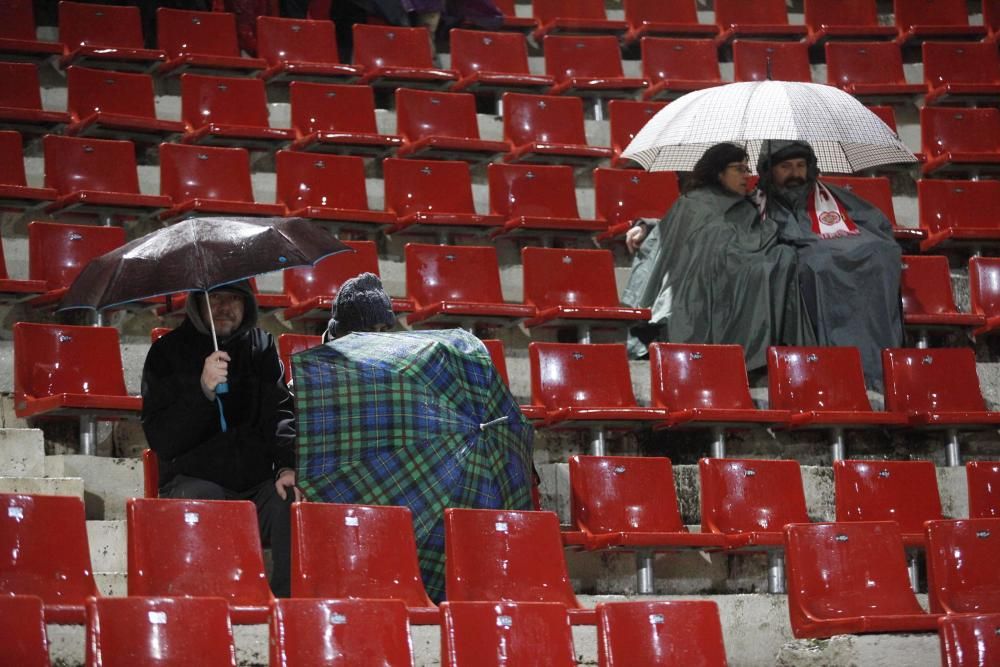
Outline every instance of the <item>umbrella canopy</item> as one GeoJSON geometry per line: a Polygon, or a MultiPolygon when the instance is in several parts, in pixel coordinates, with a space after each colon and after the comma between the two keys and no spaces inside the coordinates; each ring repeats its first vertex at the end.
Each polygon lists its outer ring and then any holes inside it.
{"type": "Polygon", "coordinates": [[[770,140],[798,140],[808,142],[816,153],[821,172],[851,173],[881,165],[915,162],[916,158],[885,123],[851,95],[831,86],[801,82],[761,81],[736,83],[696,91],[682,96],[657,113],[636,135],[622,154],[651,171],[691,171],[706,149],[720,142],[732,142],[746,146],[752,168],[756,164],[763,142],[770,140]]]}
{"type": "Polygon", "coordinates": [[[533,432],[492,363],[483,343],[463,330],[386,333],[355,333],[293,356],[292,365],[296,390],[298,483],[308,499],[328,502],[409,506],[426,590],[436,602],[444,595],[444,544],[443,511],[448,507],[531,509],[530,493],[533,432]]]}

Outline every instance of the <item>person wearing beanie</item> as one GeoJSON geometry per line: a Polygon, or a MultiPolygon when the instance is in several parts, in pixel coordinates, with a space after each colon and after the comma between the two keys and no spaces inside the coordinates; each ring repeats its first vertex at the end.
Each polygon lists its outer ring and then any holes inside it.
{"type": "Polygon", "coordinates": [[[250,283],[246,280],[212,289],[207,296],[203,291],[188,294],[185,322],[152,344],[145,361],[142,378],[142,426],[150,447],[156,452],[159,463],[161,497],[218,500],[252,500],[256,506],[262,539],[271,545],[273,567],[270,583],[276,597],[290,596],[290,503],[303,497],[296,486],[294,449],[295,433],[293,405],[273,337],[257,326],[258,308],[250,283]],[[219,350],[214,351],[210,318],[214,324],[219,350]],[[223,382],[228,385],[228,391],[216,391],[223,382]]]}
{"type": "Polygon", "coordinates": [[[324,334],[324,342],[355,332],[371,332],[389,329],[396,323],[389,296],[386,293],[378,276],[369,271],[343,282],[332,308],[327,330],[324,334]]]}

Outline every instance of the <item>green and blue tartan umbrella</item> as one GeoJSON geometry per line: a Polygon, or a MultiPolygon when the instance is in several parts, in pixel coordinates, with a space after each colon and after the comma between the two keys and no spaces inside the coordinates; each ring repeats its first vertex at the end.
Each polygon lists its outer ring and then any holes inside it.
{"type": "Polygon", "coordinates": [[[426,591],[435,602],[444,598],[444,508],[451,507],[502,509],[531,509],[530,493],[533,431],[492,363],[485,346],[470,333],[454,330],[377,333],[356,333],[295,355],[292,364],[297,407],[298,483],[309,500],[328,502],[408,506],[412,513],[419,558],[426,591]]]}

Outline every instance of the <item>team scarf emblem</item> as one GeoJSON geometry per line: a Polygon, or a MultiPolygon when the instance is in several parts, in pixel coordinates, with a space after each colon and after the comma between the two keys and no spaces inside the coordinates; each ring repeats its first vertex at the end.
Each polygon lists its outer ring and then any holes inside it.
{"type": "Polygon", "coordinates": [[[812,222],[812,231],[823,239],[829,239],[855,235],[860,233],[842,205],[833,195],[825,185],[817,181],[814,187],[814,196],[808,200],[807,212],[812,222]]]}

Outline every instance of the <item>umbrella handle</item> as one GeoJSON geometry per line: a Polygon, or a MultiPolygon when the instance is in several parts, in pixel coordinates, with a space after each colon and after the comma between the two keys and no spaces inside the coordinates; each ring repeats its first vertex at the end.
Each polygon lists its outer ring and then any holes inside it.
{"type": "MultiPolygon", "coordinates": [[[[208,291],[204,291],[204,295],[206,304],[206,308],[208,315],[208,319],[210,324],[214,351],[218,352],[219,349],[214,321],[212,314],[210,301],[208,291]]],[[[215,389],[216,396],[228,393],[229,390],[228,383],[219,383],[215,389]]],[[[225,422],[220,411],[220,418],[222,419],[223,431],[225,431],[225,422]]]]}
{"type": "Polygon", "coordinates": [[[227,394],[229,390],[228,383],[221,383],[216,386],[215,390],[215,394],[218,395],[227,394]]]}

